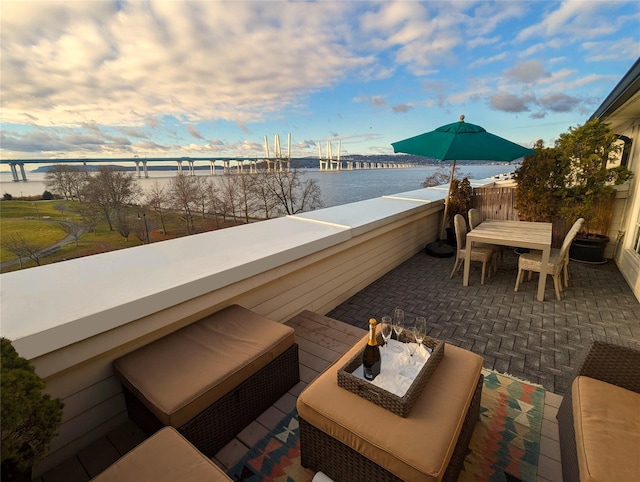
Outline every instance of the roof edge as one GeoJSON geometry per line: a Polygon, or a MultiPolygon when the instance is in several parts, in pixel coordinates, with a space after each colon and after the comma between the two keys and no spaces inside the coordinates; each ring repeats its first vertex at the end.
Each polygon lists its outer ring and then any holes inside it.
{"type": "Polygon", "coordinates": [[[630,99],[640,88],[640,58],[638,58],[632,66],[592,115],[589,119],[589,121],[597,118],[602,119],[607,117],[630,99]]]}

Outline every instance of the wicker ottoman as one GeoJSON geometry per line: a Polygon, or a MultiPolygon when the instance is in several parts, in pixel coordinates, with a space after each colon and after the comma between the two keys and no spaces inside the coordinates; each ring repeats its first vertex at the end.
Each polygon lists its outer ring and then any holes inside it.
{"type": "Polygon", "coordinates": [[[299,381],[298,349],[293,328],[268,319],[237,305],[233,305],[140,348],[114,361],[115,372],[121,381],[129,416],[143,431],[150,435],[164,426],[173,426],[204,454],[211,457],[252,421],[299,381]]]}
{"type": "Polygon", "coordinates": [[[227,482],[231,480],[220,468],[202,454],[172,427],[166,427],[161,430],[126,454],[91,481],[98,482],[137,482],[141,481],[168,482],[199,482],[205,480],[211,482],[227,482]]]}
{"type": "Polygon", "coordinates": [[[323,473],[340,482],[369,480],[382,481],[455,481],[459,475],[473,430],[478,419],[482,384],[482,357],[451,345],[446,345],[444,356],[406,418],[394,414],[337,385],[337,371],[367,342],[365,338],[309,385],[300,395],[297,403],[300,425],[301,465],[323,473]]]}

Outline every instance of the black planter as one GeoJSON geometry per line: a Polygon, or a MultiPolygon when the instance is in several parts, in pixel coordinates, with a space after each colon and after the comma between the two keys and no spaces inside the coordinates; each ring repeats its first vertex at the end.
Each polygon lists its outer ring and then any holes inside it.
{"type": "Polygon", "coordinates": [[[604,257],[604,253],[607,244],[610,240],[609,237],[602,235],[588,235],[588,237],[582,237],[576,236],[573,241],[569,251],[569,255],[570,259],[580,262],[592,264],[601,264],[606,263],[606,259],[604,257]]]}
{"type": "Polygon", "coordinates": [[[0,468],[1,482],[32,482],[32,471],[31,467],[26,468],[18,466],[14,459],[8,459],[3,461],[2,462],[0,468]]]}
{"type": "Polygon", "coordinates": [[[446,230],[447,240],[447,244],[455,248],[457,245],[455,230],[453,227],[447,227],[446,230]]]}

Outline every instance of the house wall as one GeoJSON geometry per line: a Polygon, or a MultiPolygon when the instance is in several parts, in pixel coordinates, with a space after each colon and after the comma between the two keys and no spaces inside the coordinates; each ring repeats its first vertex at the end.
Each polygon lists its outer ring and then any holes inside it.
{"type": "MultiPolygon", "coordinates": [[[[180,285],[165,289],[157,282],[152,289],[161,291],[164,298],[180,299],[174,292],[179,290],[184,299],[168,306],[151,296],[151,303],[143,303],[145,289],[124,275],[137,263],[136,270],[153,270],[160,260],[144,257],[149,251],[140,250],[132,254],[132,249],[92,257],[95,270],[104,262],[114,270],[123,269],[111,279],[121,283],[94,296],[117,298],[119,289],[134,301],[117,301],[98,318],[90,314],[75,315],[88,327],[81,337],[77,334],[80,323],[65,328],[74,312],[73,296],[68,297],[71,305],[60,306],[68,322],[15,338],[14,344],[20,353],[37,353],[30,359],[47,384],[47,392],[65,402],[63,421],[48,457],[33,471],[36,476],[65,460],[125,421],[127,417],[120,386],[113,373],[112,363],[116,358],[233,303],[237,303],[282,323],[306,308],[324,314],[422,249],[426,243],[437,239],[443,205],[441,199],[433,203],[428,197],[442,197],[424,189],[404,197],[383,198],[304,214],[296,217],[263,222],[206,234],[196,242],[211,246],[217,257],[221,256],[220,239],[225,237],[226,252],[238,248],[238,243],[248,243],[247,233],[263,247],[263,255],[250,251],[255,248],[249,245],[239,253],[237,260],[245,259],[245,263],[221,271],[222,281],[206,271],[188,281],[182,280],[180,285]],[[285,248],[279,250],[272,247],[278,242],[286,242],[285,248]],[[285,232],[297,239],[281,240],[285,232]],[[123,321],[112,317],[131,318],[123,321]],[[229,244],[229,236],[237,242],[229,244]],[[47,341],[51,348],[43,349],[47,341]]],[[[39,272],[39,281],[44,277],[66,285],[63,290],[82,296],[83,283],[87,283],[88,268],[70,261],[39,272]]],[[[181,263],[193,247],[186,237],[164,246],[163,272],[180,271],[173,263],[181,263]],[[167,259],[172,251],[179,254],[173,259],[167,259]]],[[[14,292],[11,276],[3,279],[4,300],[14,292]]],[[[22,310],[42,317],[36,305],[22,310]]],[[[45,298],[46,293],[31,293],[33,297],[45,298]]],[[[21,286],[19,277],[15,277],[17,287],[21,286]]]]}
{"type": "Polygon", "coordinates": [[[615,260],[622,274],[638,299],[640,301],[640,255],[634,249],[634,241],[637,234],[637,226],[640,216],[640,119],[636,119],[635,124],[622,129],[618,129],[615,133],[624,135],[632,139],[632,146],[629,158],[628,166],[634,173],[634,177],[630,183],[628,197],[621,211],[619,224],[621,232],[624,236],[615,252],[615,260]]]}

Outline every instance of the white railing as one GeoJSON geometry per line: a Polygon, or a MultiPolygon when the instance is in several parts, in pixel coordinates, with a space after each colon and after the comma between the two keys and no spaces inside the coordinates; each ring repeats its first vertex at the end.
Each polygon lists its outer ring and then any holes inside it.
{"type": "Polygon", "coordinates": [[[326,313],[416,253],[437,237],[445,190],[429,188],[350,204],[88,257],[1,275],[2,336],[12,339],[19,353],[30,360],[47,383],[47,392],[65,402],[63,421],[48,457],[35,471],[35,476],[64,460],[125,421],[127,417],[120,386],[111,369],[113,360],[134,349],[233,303],[237,303],[282,323],[304,309],[326,313]]]}

